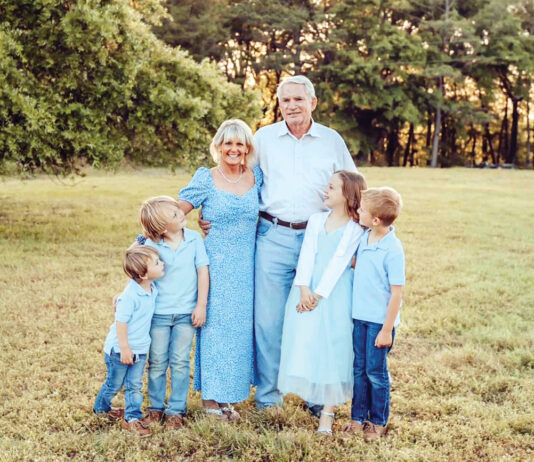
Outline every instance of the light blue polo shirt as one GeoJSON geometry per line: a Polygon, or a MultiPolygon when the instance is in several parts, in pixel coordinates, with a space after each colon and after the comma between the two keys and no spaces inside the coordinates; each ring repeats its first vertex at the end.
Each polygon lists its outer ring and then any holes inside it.
{"type": "Polygon", "coordinates": [[[111,326],[104,345],[104,350],[107,354],[111,354],[112,349],[116,352],[120,352],[119,342],[117,337],[116,322],[128,323],[128,342],[131,349],[134,354],[144,354],[148,353],[151,341],[150,335],[149,335],[153,313],[154,313],[158,291],[153,282],[151,289],[151,293],[149,293],[134,280],[132,279],[118,298],[116,304],[115,321],[111,326]]]}
{"type": "Polygon", "coordinates": [[[198,280],[197,273],[198,268],[209,265],[209,261],[201,235],[195,231],[184,228],[184,238],[177,249],[173,250],[163,239],[156,243],[150,239],[146,240],[145,245],[149,245],[158,250],[160,258],[165,264],[165,273],[163,277],[154,281],[158,290],[158,296],[156,300],[155,314],[191,314],[197,303],[198,280]]]}
{"type": "MultiPolygon", "coordinates": [[[[354,276],[352,314],[353,319],[372,322],[380,324],[384,323],[391,294],[390,285],[405,286],[405,258],[402,244],[395,234],[394,227],[390,225],[390,232],[377,242],[368,245],[369,229],[362,235],[357,252],[357,258],[354,276]]],[[[400,311],[394,322],[395,328],[400,322],[400,311]]]]}

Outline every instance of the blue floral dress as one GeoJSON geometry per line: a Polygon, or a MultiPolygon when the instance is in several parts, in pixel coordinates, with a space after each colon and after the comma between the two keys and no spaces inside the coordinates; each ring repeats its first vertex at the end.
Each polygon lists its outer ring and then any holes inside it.
{"type": "Polygon", "coordinates": [[[211,228],[205,240],[206,249],[210,262],[210,289],[208,299],[206,325],[197,330],[194,379],[194,389],[202,391],[202,399],[226,403],[233,403],[245,400],[250,394],[250,386],[253,381],[253,308],[255,240],[259,205],[259,193],[263,180],[261,169],[254,166],[255,185],[242,196],[215,188],[211,171],[203,167],[198,169],[187,187],[180,191],[179,199],[189,202],[196,208],[201,206],[204,219],[211,222],[211,228]]]}

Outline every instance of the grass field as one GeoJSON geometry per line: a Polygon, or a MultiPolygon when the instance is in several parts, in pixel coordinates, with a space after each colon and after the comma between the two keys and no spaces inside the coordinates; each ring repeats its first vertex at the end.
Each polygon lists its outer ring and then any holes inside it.
{"type": "MultiPolygon", "coordinates": [[[[175,196],[190,176],[155,169],[116,174],[96,173],[70,183],[42,177],[26,181],[7,178],[0,179],[0,352],[0,460],[219,460],[229,458],[252,461],[436,460],[534,460],[534,171],[451,170],[364,168],[370,186],[391,185],[400,191],[406,204],[396,228],[407,255],[407,281],[401,325],[389,361],[393,379],[390,430],[387,439],[373,444],[337,432],[333,438],[315,436],[315,421],[307,415],[297,397],[289,397],[280,411],[256,412],[251,399],[239,406],[245,420],[237,425],[216,423],[202,417],[199,394],[190,392],[187,428],[172,433],[158,427],[150,439],[141,440],[92,415],[92,403],[106,373],[101,349],[112,318],[111,297],[122,289],[127,280],[121,269],[122,254],[138,231],[137,212],[142,200],[152,195],[167,194],[175,196]]],[[[349,417],[349,404],[339,408],[336,429],[349,417]]],[[[196,228],[196,214],[188,218],[189,226],[196,228]]]]}

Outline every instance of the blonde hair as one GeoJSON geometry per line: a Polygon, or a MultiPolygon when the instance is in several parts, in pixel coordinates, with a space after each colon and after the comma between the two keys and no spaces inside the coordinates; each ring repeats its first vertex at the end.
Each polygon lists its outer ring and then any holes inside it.
{"type": "Polygon", "coordinates": [[[175,208],[179,208],[178,201],[169,196],[156,196],[145,201],[140,210],[140,220],[144,235],[152,240],[156,242],[162,238],[170,219],[169,210],[173,210],[175,208]]]}
{"type": "Polygon", "coordinates": [[[393,223],[400,213],[402,206],[402,199],[399,193],[391,187],[381,187],[379,188],[370,188],[362,192],[362,199],[366,200],[366,205],[370,214],[374,217],[380,218],[384,226],[388,226],[393,223]]]}
{"type": "Polygon", "coordinates": [[[219,149],[224,142],[231,140],[236,140],[246,145],[248,151],[245,157],[245,166],[250,169],[255,163],[255,152],[252,132],[249,126],[243,121],[239,119],[229,119],[221,124],[210,145],[210,152],[215,162],[219,165],[221,155],[219,149]]]}
{"type": "Polygon", "coordinates": [[[142,277],[146,275],[150,258],[159,258],[159,254],[157,250],[152,247],[134,243],[127,249],[123,259],[123,268],[125,273],[132,279],[139,281],[142,277]]]}

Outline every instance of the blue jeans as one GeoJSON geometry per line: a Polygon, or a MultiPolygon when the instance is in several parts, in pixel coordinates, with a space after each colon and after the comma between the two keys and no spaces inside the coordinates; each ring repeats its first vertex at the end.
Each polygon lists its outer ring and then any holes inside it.
{"type": "MultiPolygon", "coordinates": [[[[387,367],[387,355],[392,346],[384,348],[376,348],[375,343],[376,337],[382,328],[382,324],[358,320],[354,320],[353,340],[354,354],[354,385],[351,412],[351,419],[362,423],[367,420],[377,425],[383,426],[387,424],[389,416],[390,388],[389,373],[387,367]]],[[[395,335],[395,329],[393,329],[392,339],[395,335]]]]}
{"type": "Polygon", "coordinates": [[[148,410],[153,410],[164,412],[169,415],[183,415],[186,411],[186,404],[190,380],[190,351],[195,329],[191,323],[191,314],[164,315],[154,314],[152,320],[150,333],[151,341],[148,363],[148,392],[150,403],[148,410]],[[168,407],[165,403],[167,379],[167,370],[170,364],[171,375],[171,393],[168,399],[168,407]]]}
{"type": "Polygon", "coordinates": [[[300,250],[305,230],[295,230],[274,224],[260,217],[257,234],[255,261],[255,282],[254,319],[256,380],[257,386],[255,397],[257,407],[261,408],[281,404],[282,397],[277,387],[281,348],[282,333],[286,301],[294,279],[300,250]]]}
{"type": "Polygon", "coordinates": [[[134,355],[134,364],[130,365],[122,364],[120,360],[120,353],[113,352],[109,355],[105,353],[105,361],[107,369],[107,377],[99,392],[95,401],[93,409],[95,413],[104,413],[111,410],[111,402],[124,385],[125,407],[125,413],[124,418],[128,422],[142,417],[141,406],[143,402],[142,381],[147,355],[145,354],[134,355]]]}

